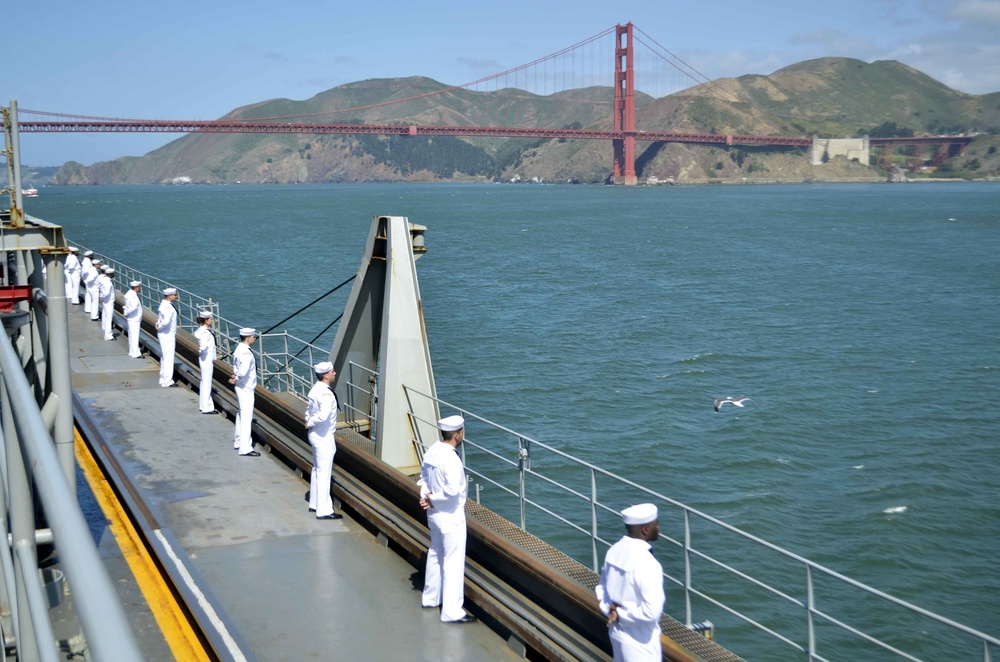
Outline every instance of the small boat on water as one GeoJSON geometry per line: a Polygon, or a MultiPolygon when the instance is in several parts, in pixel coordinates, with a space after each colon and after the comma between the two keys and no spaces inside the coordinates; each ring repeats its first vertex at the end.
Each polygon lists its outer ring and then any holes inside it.
{"type": "Polygon", "coordinates": [[[23,197],[37,197],[38,193],[37,189],[33,187],[28,188],[22,188],[21,192],[23,197]]]}

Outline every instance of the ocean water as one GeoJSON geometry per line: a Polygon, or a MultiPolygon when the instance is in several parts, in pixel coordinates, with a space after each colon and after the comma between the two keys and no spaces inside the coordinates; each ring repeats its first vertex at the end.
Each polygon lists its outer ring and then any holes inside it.
{"type": "MultiPolygon", "coordinates": [[[[511,185],[387,185],[45,188],[26,204],[28,214],[62,225],[69,239],[221,303],[222,316],[260,329],[268,327],[356,272],[373,215],[401,215],[426,226],[429,252],[417,265],[439,397],[621,475],[845,575],[993,636],[1000,635],[1000,410],[994,402],[1000,393],[1000,185],[984,183],[633,188],[511,185]],[[746,408],[713,410],[713,399],[730,395],[751,396],[746,408]]],[[[924,659],[982,659],[982,650],[885,611],[882,603],[820,585],[819,607],[859,626],[869,626],[924,659]]],[[[701,601],[694,620],[713,619],[718,641],[753,661],[802,657],[701,601]]],[[[769,552],[706,532],[727,562],[760,565],[762,575],[801,594],[804,572],[800,566],[772,566],[769,552]]],[[[309,340],[343,311],[346,290],[283,326],[309,340]]],[[[763,604],[758,593],[702,566],[698,582],[743,609],[763,604]]],[[[775,607],[760,620],[804,643],[802,609],[775,607]]],[[[894,659],[847,643],[827,659],[894,659]]],[[[552,528],[567,550],[589,565],[590,545],[552,528]]],[[[656,549],[668,573],[684,576],[680,555],[661,542],[656,549]]],[[[683,621],[683,595],[670,587],[667,611],[683,621]]],[[[664,534],[681,538],[680,520],[663,513],[664,534]]],[[[587,493],[590,480],[566,469],[565,478],[587,493]]],[[[576,513],[580,504],[554,496],[557,506],[576,513]]],[[[820,628],[822,643],[839,637],[820,628]]],[[[331,345],[334,329],[316,343],[331,345]]]]}

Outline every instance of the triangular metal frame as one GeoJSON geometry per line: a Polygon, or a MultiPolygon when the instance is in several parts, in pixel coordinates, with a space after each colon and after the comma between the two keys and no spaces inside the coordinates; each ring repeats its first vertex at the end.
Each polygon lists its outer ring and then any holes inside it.
{"type": "Polygon", "coordinates": [[[364,252],[329,358],[338,373],[334,388],[341,406],[341,419],[351,427],[369,430],[376,443],[376,456],[407,474],[417,473],[422,449],[438,439],[436,424],[439,416],[434,379],[414,259],[423,253],[421,226],[411,225],[406,217],[375,216],[364,252]],[[413,237],[418,237],[416,250],[413,237]]]}

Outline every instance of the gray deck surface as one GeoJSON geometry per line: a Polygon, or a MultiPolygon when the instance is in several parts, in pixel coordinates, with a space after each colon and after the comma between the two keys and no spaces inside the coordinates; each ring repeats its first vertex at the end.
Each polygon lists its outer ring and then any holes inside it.
{"type": "MultiPolygon", "coordinates": [[[[73,386],[110,438],[137,484],[152,499],[224,611],[260,660],[448,660],[519,659],[496,633],[480,623],[468,625],[441,624],[437,610],[421,610],[415,569],[348,517],[338,521],[317,521],[302,498],[309,485],[265,452],[259,458],[239,457],[233,448],[233,422],[225,416],[206,416],[198,411],[197,394],[185,388],[162,388],[157,385],[158,363],[152,358],[134,359],[127,357],[127,340],[116,328],[116,341],[104,341],[98,323],[86,319],[81,305],[70,307],[70,346],[73,386]]],[[[119,554],[113,538],[102,520],[95,532],[149,660],[173,660],[119,554]]]]}

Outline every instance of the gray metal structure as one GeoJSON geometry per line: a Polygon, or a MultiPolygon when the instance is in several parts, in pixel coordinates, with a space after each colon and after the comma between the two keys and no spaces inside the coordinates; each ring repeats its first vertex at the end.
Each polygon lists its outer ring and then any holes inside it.
{"type": "Polygon", "coordinates": [[[0,316],[4,329],[0,336],[0,447],[0,532],[9,533],[10,545],[0,546],[0,628],[5,646],[20,660],[58,660],[43,575],[55,595],[61,594],[64,571],[88,645],[97,659],[136,660],[143,659],[76,499],[73,413],[69,361],[68,328],[63,263],[68,250],[60,227],[25,217],[22,203],[16,101],[2,109],[9,184],[10,210],[0,218],[0,316]],[[62,571],[39,570],[38,541],[55,542],[62,571]]]}
{"type": "Polygon", "coordinates": [[[406,403],[405,385],[434,394],[435,385],[414,260],[425,252],[423,237],[426,228],[409,223],[406,217],[376,216],[373,220],[366,246],[329,358],[338,372],[335,389],[344,413],[344,424],[357,430],[360,422],[375,421],[369,435],[376,441],[376,457],[407,474],[419,473],[418,446],[410,441],[414,437],[427,445],[437,440],[437,404],[432,400],[423,400],[419,403],[406,403]],[[413,417],[409,411],[416,408],[420,416],[413,417]]]}

